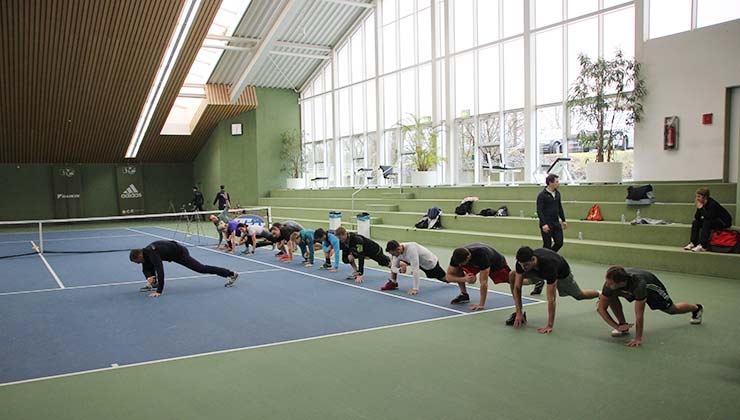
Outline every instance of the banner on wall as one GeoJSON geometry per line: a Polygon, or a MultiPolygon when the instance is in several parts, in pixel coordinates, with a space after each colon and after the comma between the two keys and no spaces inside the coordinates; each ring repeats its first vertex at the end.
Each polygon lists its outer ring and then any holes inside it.
{"type": "Polygon", "coordinates": [[[136,165],[128,165],[126,166],[119,166],[116,168],[117,178],[117,191],[120,215],[144,214],[144,197],[142,168],[136,165]]]}
{"type": "Polygon", "coordinates": [[[56,218],[69,218],[82,217],[82,208],[81,199],[82,184],[80,167],[76,165],[63,165],[53,167],[54,214],[56,218]]]}

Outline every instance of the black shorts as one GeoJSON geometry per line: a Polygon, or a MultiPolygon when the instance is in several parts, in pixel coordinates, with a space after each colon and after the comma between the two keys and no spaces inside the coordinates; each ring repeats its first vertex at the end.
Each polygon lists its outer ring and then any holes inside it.
{"type": "Polygon", "coordinates": [[[658,287],[655,285],[648,285],[649,289],[647,295],[647,304],[651,310],[665,310],[672,306],[673,304],[672,300],[665,289],[658,287]]]}
{"type": "Polygon", "coordinates": [[[444,279],[446,276],[446,272],[437,262],[436,266],[429,270],[422,268],[421,269],[425,274],[427,278],[431,278],[435,279],[440,280],[444,279]]]}

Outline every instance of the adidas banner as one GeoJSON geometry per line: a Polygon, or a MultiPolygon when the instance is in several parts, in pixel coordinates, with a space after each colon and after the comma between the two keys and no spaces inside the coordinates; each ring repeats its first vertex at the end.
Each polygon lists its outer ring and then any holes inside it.
{"type": "Polygon", "coordinates": [[[117,190],[119,210],[122,215],[143,214],[144,210],[143,181],[142,168],[135,165],[130,165],[126,166],[117,166],[117,190]]]}
{"type": "Polygon", "coordinates": [[[81,193],[82,189],[81,172],[79,166],[74,165],[53,166],[53,182],[55,218],[67,218],[82,217],[81,193]]]}

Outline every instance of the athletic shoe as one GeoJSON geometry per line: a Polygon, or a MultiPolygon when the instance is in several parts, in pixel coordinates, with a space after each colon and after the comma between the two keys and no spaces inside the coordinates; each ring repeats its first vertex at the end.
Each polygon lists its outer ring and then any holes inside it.
{"type": "Polygon", "coordinates": [[[278,260],[279,259],[281,261],[286,261],[290,259],[290,256],[286,254],[279,256],[278,260]]]}
{"type": "Polygon", "coordinates": [[[692,250],[695,246],[696,245],[692,242],[691,242],[684,247],[683,248],[684,250],[688,250],[688,251],[692,250]]]}
{"type": "Polygon", "coordinates": [[[305,267],[311,267],[313,264],[309,262],[304,262],[303,265],[305,267]]]}
{"type": "Polygon", "coordinates": [[[281,252],[280,250],[277,254],[276,252],[276,256],[281,256],[285,254],[285,252],[281,250],[281,252]]]}
{"type": "Polygon", "coordinates": [[[617,329],[613,329],[610,334],[611,334],[612,337],[620,337],[624,336],[629,335],[629,331],[621,331],[617,329]]]}
{"type": "MultiPolygon", "coordinates": [[[[505,325],[509,326],[513,326],[516,318],[516,312],[513,312],[510,317],[505,321],[505,325]]],[[[526,324],[527,322],[526,312],[523,312],[523,323],[526,324]]]]}
{"type": "Polygon", "coordinates": [[[465,303],[470,301],[469,295],[466,293],[461,293],[449,303],[454,304],[456,304],[465,303]]]}
{"type": "Polygon", "coordinates": [[[691,249],[692,252],[703,252],[707,250],[700,244],[691,249]]]}
{"type": "Polygon", "coordinates": [[[699,304],[697,304],[698,308],[696,311],[692,312],[692,316],[690,322],[692,324],[701,324],[702,322],[703,310],[703,305],[699,304]]]}
{"type": "Polygon", "coordinates": [[[330,269],[332,267],[331,263],[326,263],[326,262],[322,264],[321,269],[330,269]]]}
{"type": "Polygon", "coordinates": [[[233,286],[237,279],[239,275],[239,273],[235,272],[234,271],[232,275],[228,277],[230,279],[225,283],[224,287],[229,287],[233,286]]]}
{"type": "Polygon", "coordinates": [[[147,284],[139,289],[139,291],[144,292],[150,291],[155,289],[154,288],[151,284],[150,286],[147,282],[147,284]]]}
{"type": "Polygon", "coordinates": [[[398,289],[398,283],[391,280],[387,280],[389,281],[381,287],[380,290],[388,291],[389,290],[394,290],[398,289]]]}
{"type": "Polygon", "coordinates": [[[530,294],[531,295],[540,295],[542,292],[544,285],[544,281],[536,283],[534,288],[530,294]]]}
{"type": "Polygon", "coordinates": [[[353,273],[345,278],[347,280],[352,280],[356,279],[356,278],[359,274],[358,272],[354,271],[353,273]]]}

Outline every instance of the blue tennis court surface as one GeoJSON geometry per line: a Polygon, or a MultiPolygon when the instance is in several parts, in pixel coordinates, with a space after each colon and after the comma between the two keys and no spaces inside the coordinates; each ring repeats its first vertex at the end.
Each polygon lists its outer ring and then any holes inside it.
{"type": "MultiPolygon", "coordinates": [[[[27,256],[0,260],[0,270],[3,274],[0,284],[0,384],[194,355],[277,343],[469,314],[468,305],[453,305],[448,302],[458,294],[457,286],[435,281],[423,281],[419,295],[409,296],[404,291],[412,284],[409,277],[400,277],[400,290],[383,292],[378,289],[388,278],[388,272],[368,269],[361,285],[345,279],[352,269],[344,264],[336,274],[314,267],[302,267],[299,258],[290,263],[278,262],[271,250],[262,248],[253,256],[231,255],[213,248],[214,239],[199,239],[200,246],[189,247],[192,256],[206,264],[226,267],[241,274],[235,287],[224,288],[224,278],[198,274],[174,263],[165,263],[166,283],[164,294],[159,298],[150,298],[138,290],[144,283],[140,265],[129,263],[127,251],[92,254],[51,254],[27,256]]],[[[174,239],[193,244],[193,238],[164,228],[144,227],[114,232],[87,231],[73,240],[90,241],[115,240],[124,248],[140,248],[155,240],[174,239]]],[[[490,310],[512,307],[510,295],[489,291],[486,307],[490,310]]],[[[478,302],[478,290],[471,290],[471,301],[478,302]]],[[[525,305],[541,302],[524,298],[525,305]]]]}

